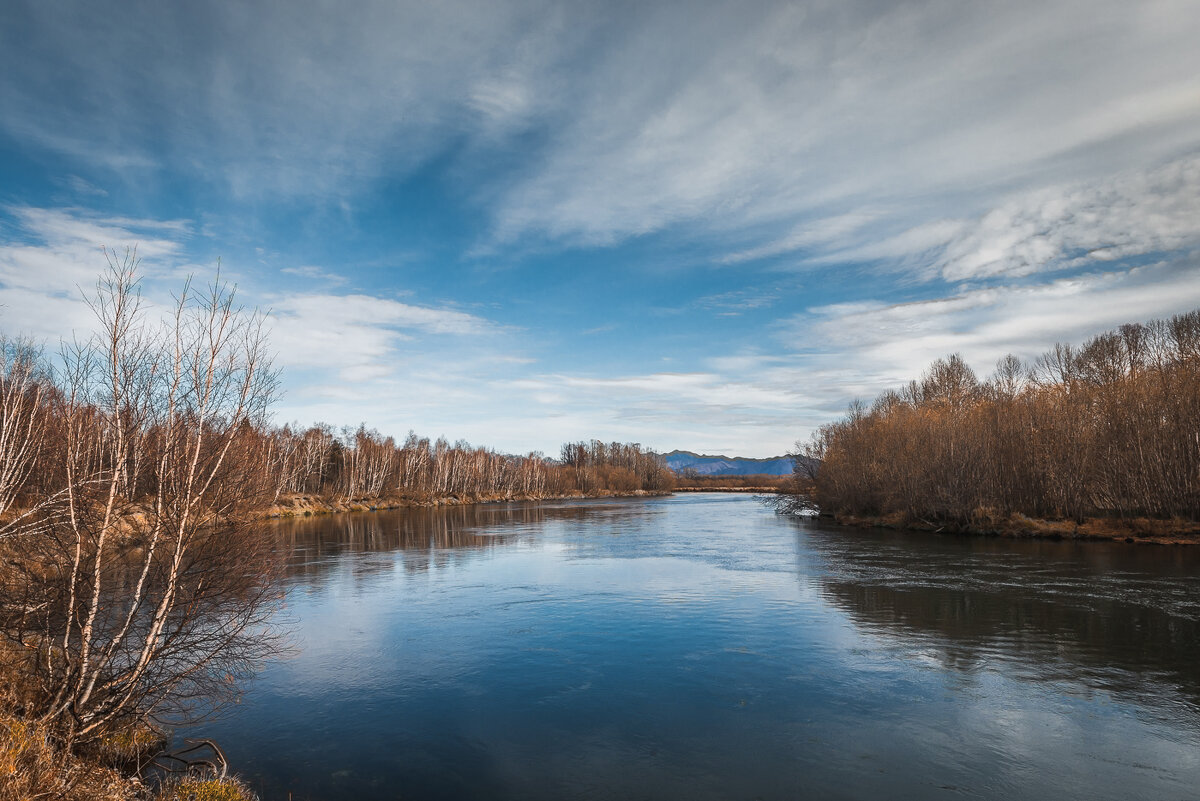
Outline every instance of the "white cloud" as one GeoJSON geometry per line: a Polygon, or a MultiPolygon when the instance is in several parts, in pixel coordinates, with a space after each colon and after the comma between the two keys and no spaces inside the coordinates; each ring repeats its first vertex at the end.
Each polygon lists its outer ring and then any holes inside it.
{"type": "Polygon", "coordinates": [[[93,316],[81,299],[93,289],[98,275],[106,268],[105,248],[123,258],[127,249],[135,249],[146,275],[152,279],[174,268],[183,256],[180,240],[189,234],[187,222],[95,216],[78,209],[41,209],[22,206],[7,208],[21,235],[0,241],[0,319],[6,332],[27,334],[56,346],[60,338],[70,338],[73,331],[84,337],[92,330],[93,316]]]}
{"type": "MultiPolygon", "coordinates": [[[[538,0],[362,3],[355,14],[332,14],[317,0],[243,5],[216,13],[198,4],[159,4],[142,10],[136,25],[109,9],[24,3],[20,24],[0,28],[0,129],[21,146],[67,154],[61,171],[105,186],[108,204],[148,174],[251,201],[244,208],[353,210],[417,169],[492,222],[493,250],[617,243],[644,234],[665,234],[728,265],[725,276],[776,266],[879,262],[835,289],[848,303],[826,304],[816,280],[805,288],[725,284],[675,313],[681,335],[698,330],[685,315],[766,314],[777,302],[818,306],[784,324],[783,353],[747,351],[744,341],[710,345],[705,359],[664,348],[653,363],[679,365],[679,373],[629,367],[614,376],[586,373],[565,353],[570,342],[530,349],[554,363],[534,366],[499,326],[453,307],[326,291],[280,294],[259,275],[242,288],[247,301],[273,307],[274,341],[293,376],[285,413],[344,422],[359,417],[397,434],[424,420],[430,430],[512,448],[589,435],[764,455],[839,411],[849,394],[868,395],[918,374],[931,359],[959,350],[984,371],[1006,350],[1035,355],[1056,339],[1078,339],[1112,325],[1198,306],[1195,262],[1171,261],[1131,269],[1129,259],[1200,248],[1200,47],[1200,15],[1189,0],[1074,0],[973,4],[934,0],[882,5],[868,0],[689,4],[555,4],[538,0]],[[897,280],[919,281],[925,302],[899,306],[891,300],[897,280]]],[[[178,277],[194,225],[21,207],[7,211],[19,233],[0,244],[0,303],[5,325],[56,338],[88,316],[75,299],[104,265],[98,247],[137,244],[153,277],[178,277]]],[[[286,276],[337,285],[348,267],[293,264],[286,276]]],[[[632,313],[580,323],[594,333],[632,330],[632,313]]],[[[221,230],[220,210],[205,209],[202,232],[221,230]]],[[[86,195],[89,184],[66,177],[67,188],[86,195]]]]}
{"type": "MultiPolygon", "coordinates": [[[[506,330],[480,317],[451,308],[442,308],[359,294],[303,293],[279,294],[264,291],[261,280],[251,279],[238,289],[240,301],[269,309],[270,346],[276,353],[275,365],[283,368],[286,389],[278,410],[282,420],[327,420],[336,424],[365,421],[400,435],[421,420],[446,426],[438,432],[460,437],[457,422],[462,414],[486,420],[490,398],[486,383],[492,375],[518,367],[525,359],[502,339],[506,330]]],[[[14,230],[0,245],[0,330],[9,335],[26,334],[42,340],[53,350],[61,338],[85,337],[94,329],[95,318],[82,299],[106,265],[101,246],[122,250],[136,246],[142,257],[144,307],[150,316],[168,305],[191,266],[184,259],[184,245],[192,227],[185,222],[103,217],[72,209],[9,208],[14,230]]],[[[290,274],[327,280],[331,276],[318,268],[295,268],[290,274]]]]}
{"type": "Polygon", "coordinates": [[[772,306],[778,302],[783,294],[783,287],[777,286],[769,289],[764,289],[751,287],[704,296],[696,300],[693,306],[703,309],[712,310],[723,315],[736,315],[745,312],[772,306]]]}
{"type": "Polygon", "coordinates": [[[920,376],[933,360],[958,352],[983,376],[990,373],[998,359],[1010,352],[1031,361],[1058,342],[1077,342],[1128,322],[1146,321],[1200,308],[1200,260],[1188,258],[1127,269],[1098,272],[1021,285],[959,289],[920,302],[900,303],[869,299],[814,307],[783,322],[775,339],[785,350],[750,350],[707,358],[707,370],[694,372],[658,372],[612,377],[560,374],[543,375],[516,383],[503,391],[546,398],[573,420],[584,421],[581,429],[607,438],[611,432],[665,449],[689,442],[693,448],[762,456],[779,454],[818,426],[842,415],[848,402],[857,397],[867,399],[920,376]]]}
{"type": "Polygon", "coordinates": [[[69,175],[55,181],[75,195],[95,197],[104,197],[108,195],[107,191],[95,185],[76,175],[69,175]]]}
{"type": "MultiPolygon", "coordinates": [[[[285,368],[321,368],[335,371],[340,381],[359,382],[392,374],[405,357],[399,349],[419,335],[488,336],[498,329],[486,320],[460,311],[408,304],[389,299],[357,294],[293,294],[269,297],[272,347],[278,351],[278,363],[285,368]]],[[[426,341],[417,347],[427,350],[438,350],[426,341]]]]}
{"type": "Polygon", "coordinates": [[[977,218],[945,219],[925,223],[896,235],[864,245],[844,247],[813,257],[821,263],[884,260],[895,265],[907,265],[924,277],[956,282],[998,277],[1020,277],[1042,272],[1071,269],[1139,255],[1172,252],[1200,244],[1200,220],[1194,211],[1200,207],[1200,155],[1173,160],[1152,170],[1126,171],[1105,179],[1045,188],[1012,196],[977,218]]]}
{"type": "Polygon", "coordinates": [[[490,77],[484,79],[470,91],[468,103],[492,124],[508,126],[519,123],[527,117],[533,105],[533,99],[530,95],[530,87],[519,79],[511,77],[504,79],[490,77]]]}
{"type": "Polygon", "coordinates": [[[783,238],[745,250],[733,253],[718,259],[719,263],[732,264],[766,258],[803,249],[824,247],[843,242],[849,237],[880,217],[880,213],[867,210],[860,210],[830,217],[820,217],[799,224],[783,238]]]}
{"type": "Polygon", "coordinates": [[[750,455],[778,455],[790,443],[796,423],[796,410],[804,404],[802,387],[762,381],[756,370],[765,362],[742,357],[720,364],[726,370],[688,373],[660,372],[612,377],[560,373],[539,375],[492,385],[498,397],[527,398],[544,406],[522,410],[525,417],[536,416],[537,424],[527,418],[519,427],[536,430],[545,438],[552,430],[559,441],[596,437],[605,440],[637,441],[664,450],[683,446],[750,455]]]}
{"type": "Polygon", "coordinates": [[[963,290],[944,297],[909,303],[866,301],[817,307],[788,321],[780,339],[794,347],[817,347],[813,365],[828,370],[848,364],[855,378],[843,377],[843,385],[856,388],[857,394],[871,395],[916,377],[935,359],[959,352],[982,376],[990,372],[998,359],[1010,352],[1031,361],[1057,342],[1076,342],[1126,323],[1146,321],[1200,308],[1200,263],[1194,257],[1178,262],[1163,262],[1125,270],[1089,273],[1038,284],[963,290]]]}
{"type": "Polygon", "coordinates": [[[233,8],[192,5],[157,5],[136,9],[99,9],[85,3],[52,5],[28,2],[0,32],[0,73],[21,78],[0,81],[1,128],[17,139],[113,172],[121,182],[138,180],[148,169],[178,171],[246,199],[294,197],[340,200],[385,173],[402,175],[441,151],[447,139],[487,120],[487,136],[520,123],[542,105],[556,54],[580,35],[542,2],[489,3],[454,0],[432,4],[407,0],[366,0],[348,14],[318,0],[297,0],[284,6],[252,1],[233,8]]]}
{"type": "Polygon", "coordinates": [[[280,272],[286,274],[325,282],[330,284],[339,285],[346,282],[346,277],[340,274],[326,270],[320,267],[312,265],[305,265],[303,266],[282,268],[280,272]]]}
{"type": "Polygon", "coordinates": [[[453,148],[460,158],[451,173],[494,221],[497,240],[511,243],[531,232],[567,243],[606,243],[689,224],[693,234],[737,241],[727,260],[741,261],[858,238],[860,242],[945,218],[982,213],[1010,194],[1141,169],[1189,151],[1200,138],[1200,18],[1191,0],[1072,0],[971,4],[934,0],[882,5],[869,0],[631,5],[615,15],[605,4],[554,4],[539,0],[363,3],[355,14],[330,13],[318,0],[299,0],[281,7],[250,3],[215,14],[208,6],[166,4],[140,11],[137,21],[80,3],[66,16],[61,8],[28,2],[19,23],[0,33],[0,72],[24,78],[0,82],[1,126],[12,135],[135,180],[130,169],[166,168],[221,182],[238,197],[302,197],[338,205],[381,178],[406,174],[453,148]],[[171,49],[147,47],[147,40],[172,41],[171,49]]]}
{"type": "Polygon", "coordinates": [[[1200,135],[1200,17],[1190,3],[1057,2],[972,5],[928,0],[900,5],[858,3],[711,7],[704,13],[646,13],[581,83],[579,96],[547,155],[502,199],[498,231],[501,239],[536,230],[570,242],[603,243],[695,221],[733,236],[774,224],[784,232],[763,245],[761,236],[728,258],[734,261],[760,257],[846,236],[862,224],[861,215],[889,217],[892,226],[910,227],[951,212],[982,211],[1000,194],[1078,179],[1103,177],[1123,168],[1139,169],[1192,148],[1200,135]]]}
{"type": "MultiPolygon", "coordinates": [[[[696,370],[602,375],[575,368],[547,370],[521,352],[518,333],[461,310],[357,294],[309,293],[242,296],[249,303],[271,307],[272,342],[289,386],[279,410],[279,420],[327,420],[336,424],[365,422],[398,436],[411,428],[520,452],[534,447],[552,453],[560,442],[586,437],[640,441],[663,450],[678,446],[759,456],[777,455],[816,426],[839,415],[850,397],[867,397],[916,377],[935,358],[959,351],[983,374],[1007,351],[1034,358],[1055,341],[1076,341],[1116,325],[1200,307],[1200,267],[1193,257],[1144,265],[1006,286],[950,287],[944,295],[913,303],[894,303],[881,296],[818,306],[786,320],[775,336],[782,350],[748,349],[712,353],[696,370]]],[[[44,332],[53,342],[74,319],[91,324],[72,284],[90,282],[96,272],[91,237],[157,233],[154,291],[175,278],[178,238],[189,229],[182,223],[90,218],[73,223],[72,213],[23,210],[19,216],[41,243],[0,245],[0,298],[6,331],[44,332]],[[21,268],[37,269],[34,279],[21,268]]],[[[714,302],[758,301],[753,295],[715,296],[714,302]]]]}

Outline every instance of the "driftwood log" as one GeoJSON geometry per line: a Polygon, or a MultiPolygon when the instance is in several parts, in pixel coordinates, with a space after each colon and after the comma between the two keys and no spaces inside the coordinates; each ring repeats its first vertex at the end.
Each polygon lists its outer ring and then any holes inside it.
{"type": "Polygon", "coordinates": [[[191,778],[225,780],[228,770],[228,761],[222,749],[212,739],[186,739],[181,747],[162,751],[155,755],[146,766],[146,770],[158,770],[169,776],[186,776],[191,778]]]}

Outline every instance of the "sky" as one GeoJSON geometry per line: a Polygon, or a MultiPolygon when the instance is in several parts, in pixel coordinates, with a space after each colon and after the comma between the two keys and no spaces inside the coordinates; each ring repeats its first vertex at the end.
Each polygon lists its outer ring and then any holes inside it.
{"type": "Polygon", "coordinates": [[[914,379],[936,358],[959,352],[983,378],[1007,352],[1031,360],[1057,342],[1079,342],[1110,327],[1200,309],[1200,3],[1166,1],[663,2],[482,0],[355,2],[115,3],[8,0],[0,5],[0,332],[33,336],[52,349],[93,325],[82,299],[106,264],[102,249],[138,248],[147,302],[165,304],[187,275],[210,281],[218,266],[246,306],[270,312],[271,344],[284,377],[276,422],[361,424],[401,438],[410,430],[510,451],[557,453],[561,442],[591,438],[761,458],[786,452],[852,402],[914,379]]]}

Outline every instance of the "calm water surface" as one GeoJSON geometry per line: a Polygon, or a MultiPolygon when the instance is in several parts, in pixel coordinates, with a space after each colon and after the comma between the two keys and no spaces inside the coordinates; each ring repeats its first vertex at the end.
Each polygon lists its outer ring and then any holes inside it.
{"type": "Polygon", "coordinates": [[[278,523],[292,551],[285,615],[292,621],[294,651],[262,672],[239,707],[199,731],[220,740],[238,770],[269,801],[276,799],[906,799],[911,798],[1200,799],[1200,550],[1095,544],[1037,543],[856,531],[780,517],[745,496],[706,494],[657,499],[475,507],[349,515],[278,523]]]}

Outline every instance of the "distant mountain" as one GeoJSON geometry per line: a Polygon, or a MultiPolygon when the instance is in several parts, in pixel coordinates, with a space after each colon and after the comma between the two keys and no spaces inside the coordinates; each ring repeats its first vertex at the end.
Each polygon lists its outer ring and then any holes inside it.
{"type": "Polygon", "coordinates": [[[793,459],[787,456],[759,459],[732,457],[720,455],[702,455],[687,451],[676,450],[665,454],[667,465],[677,473],[693,471],[698,475],[706,476],[729,475],[749,475],[760,474],[780,476],[793,473],[793,459]]]}

